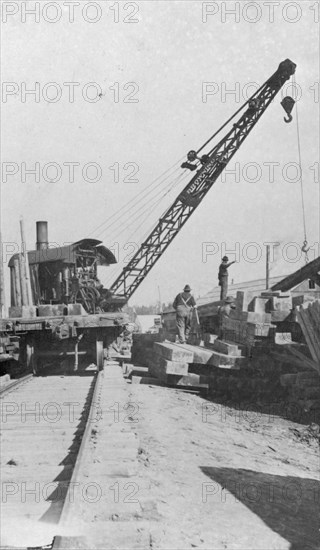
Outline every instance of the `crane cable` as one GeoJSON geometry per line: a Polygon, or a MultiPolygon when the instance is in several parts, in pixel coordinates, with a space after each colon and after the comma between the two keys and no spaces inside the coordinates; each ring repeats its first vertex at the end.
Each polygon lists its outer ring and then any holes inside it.
{"type": "Polygon", "coordinates": [[[124,218],[133,211],[133,208],[140,203],[139,197],[142,195],[144,198],[155,190],[156,188],[161,186],[167,178],[173,177],[173,174],[179,170],[180,170],[180,163],[183,158],[176,162],[169,168],[156,178],[136,195],[130,200],[124,204],[107,219],[105,220],[98,226],[90,232],[89,236],[96,234],[100,235],[113,225],[118,224],[121,217],[124,218]],[[107,226],[103,229],[101,229],[103,226],[107,226]],[[170,173],[173,169],[173,171],[170,175],[170,173]],[[98,232],[100,228],[100,233],[98,232]]]}
{"type": "Polygon", "coordinates": [[[196,151],[197,155],[212,141],[214,137],[215,137],[234,119],[245,106],[249,104],[249,102],[253,100],[262,89],[267,83],[266,81],[265,83],[260,86],[253,94],[234,114],[216,131],[214,133],[200,148],[196,151]]]}
{"type": "MultiPolygon", "coordinates": [[[[309,249],[308,245],[306,225],[305,205],[304,194],[303,178],[302,165],[301,154],[300,135],[299,122],[298,109],[298,105],[296,101],[296,120],[297,136],[298,154],[300,174],[300,187],[301,197],[302,215],[303,225],[304,239],[303,244],[301,248],[302,251],[305,255],[305,261],[306,265],[309,261],[308,254],[309,249]]],[[[294,74],[293,76],[293,85],[296,90],[296,84],[294,74]]]]}

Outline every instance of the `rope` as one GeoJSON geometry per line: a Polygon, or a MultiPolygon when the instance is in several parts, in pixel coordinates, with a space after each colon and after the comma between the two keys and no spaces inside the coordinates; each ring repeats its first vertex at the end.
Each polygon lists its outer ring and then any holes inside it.
{"type": "MultiPolygon", "coordinates": [[[[305,255],[305,263],[309,263],[308,252],[309,248],[308,247],[307,234],[306,223],[305,206],[304,193],[303,180],[302,163],[301,156],[300,133],[299,124],[298,105],[296,101],[296,122],[297,136],[298,154],[300,173],[300,190],[301,196],[302,214],[303,226],[304,238],[303,245],[301,248],[305,255]]],[[[293,74],[293,85],[295,89],[295,77],[293,74]]]]}

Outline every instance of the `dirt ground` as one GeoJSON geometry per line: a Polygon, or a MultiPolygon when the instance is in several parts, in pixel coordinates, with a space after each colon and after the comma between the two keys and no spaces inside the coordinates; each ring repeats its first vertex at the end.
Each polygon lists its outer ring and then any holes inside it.
{"type": "Polygon", "coordinates": [[[314,550],[319,548],[319,530],[317,512],[319,505],[319,457],[316,439],[306,442],[296,437],[302,426],[280,417],[219,405],[194,392],[145,384],[130,384],[118,376],[117,380],[109,376],[102,394],[104,420],[97,423],[87,470],[83,475],[82,482],[97,480],[106,490],[89,508],[84,502],[77,511],[77,517],[82,519],[83,533],[90,537],[94,533],[91,547],[101,548],[182,550],[194,548],[207,549],[272,550],[314,550]]]}
{"type": "Polygon", "coordinates": [[[212,401],[196,392],[146,384],[134,384],[123,378],[121,366],[114,364],[105,368],[92,425],[90,442],[79,471],[67,522],[63,525],[26,521],[19,521],[16,540],[23,546],[50,544],[54,536],[72,537],[60,548],[94,550],[185,550],[195,548],[210,550],[230,549],[247,550],[315,550],[320,547],[318,518],[319,498],[319,454],[316,438],[303,426],[281,417],[236,406],[226,406],[212,401]]]}
{"type": "Polygon", "coordinates": [[[298,441],[293,435],[291,430],[300,426],[284,419],[251,411],[233,409],[213,403],[196,394],[174,389],[133,384],[130,388],[130,400],[139,406],[135,427],[140,443],[140,464],[144,471],[141,475],[150,480],[150,500],[154,501],[158,514],[159,527],[152,534],[153,548],[260,549],[281,549],[302,550],[319,548],[317,511],[319,506],[319,456],[316,442],[310,445],[298,441]]]}

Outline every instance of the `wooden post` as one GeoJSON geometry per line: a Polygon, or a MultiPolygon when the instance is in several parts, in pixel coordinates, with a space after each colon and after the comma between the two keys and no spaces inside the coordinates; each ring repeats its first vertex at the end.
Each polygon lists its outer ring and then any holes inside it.
{"type": "Polygon", "coordinates": [[[27,295],[27,303],[24,305],[33,305],[32,292],[31,290],[30,275],[29,263],[24,230],[24,224],[22,216],[20,219],[21,245],[21,253],[23,257],[23,264],[25,283],[27,295]]]}
{"type": "Polygon", "coordinates": [[[15,298],[13,302],[16,306],[22,306],[21,293],[20,270],[19,261],[20,260],[16,259],[15,258],[14,263],[14,270],[15,290],[15,298]]]}
{"type": "Polygon", "coordinates": [[[266,289],[269,289],[269,283],[270,265],[270,245],[267,245],[266,248],[266,289]]]}
{"type": "Polygon", "coordinates": [[[4,273],[3,254],[2,241],[1,232],[0,234],[0,318],[4,318],[5,300],[5,294],[4,277],[4,273]]]}

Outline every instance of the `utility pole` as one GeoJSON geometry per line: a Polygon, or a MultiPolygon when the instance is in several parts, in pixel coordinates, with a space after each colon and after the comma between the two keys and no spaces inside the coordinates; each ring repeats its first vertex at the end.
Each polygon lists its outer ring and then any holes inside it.
{"type": "Polygon", "coordinates": [[[270,265],[270,245],[266,245],[266,289],[270,288],[269,287],[269,283],[270,265]]]}
{"type": "Polygon", "coordinates": [[[161,298],[160,287],[158,284],[158,288],[159,304],[159,313],[161,316],[162,312],[162,305],[161,298]]]}

